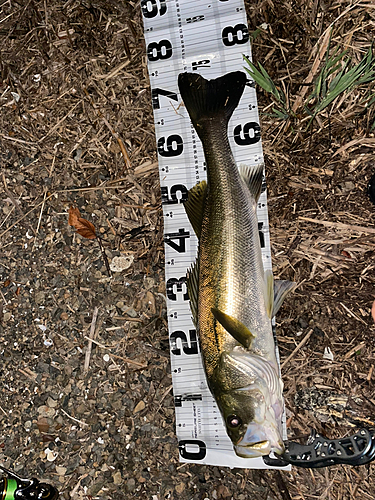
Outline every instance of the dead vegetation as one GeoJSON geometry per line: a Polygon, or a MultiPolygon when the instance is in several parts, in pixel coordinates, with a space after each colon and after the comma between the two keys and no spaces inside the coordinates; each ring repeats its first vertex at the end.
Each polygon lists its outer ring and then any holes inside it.
{"type": "MultiPolygon", "coordinates": [[[[1,2],[0,148],[2,172],[1,184],[0,259],[2,289],[1,334],[3,391],[0,400],[0,460],[23,475],[36,475],[59,486],[65,498],[173,498],[190,499],[216,498],[313,499],[370,499],[374,498],[373,465],[354,468],[338,466],[321,470],[293,469],[292,473],[227,470],[210,467],[179,465],[174,428],[164,294],[162,216],[150,92],[140,11],[138,3],[97,0],[12,0],[1,2]],[[75,235],[68,225],[68,208],[77,205],[83,218],[92,221],[110,259],[126,257],[110,281],[96,245],[75,235]]],[[[375,329],[369,314],[375,294],[375,211],[366,194],[367,183],[375,169],[373,132],[374,108],[363,103],[364,88],[360,86],[322,112],[309,131],[263,115],[262,136],[266,160],[273,263],[276,277],[297,281],[300,285],[278,315],[278,333],[290,439],[308,435],[310,425],[331,437],[343,436],[357,425],[373,425],[375,410],[374,387],[375,329]]],[[[374,39],[375,13],[373,2],[264,0],[247,4],[250,32],[267,23],[253,42],[254,59],[261,62],[273,80],[283,88],[293,110],[308,93],[322,64],[328,34],[332,28],[332,44],[346,48],[353,64],[359,63],[374,39]]],[[[258,90],[259,110],[268,111],[270,96],[258,90]]]]}

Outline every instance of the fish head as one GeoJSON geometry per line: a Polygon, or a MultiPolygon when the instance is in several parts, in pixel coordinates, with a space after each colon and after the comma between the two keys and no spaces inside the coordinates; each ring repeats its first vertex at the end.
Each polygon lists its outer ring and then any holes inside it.
{"type": "Polygon", "coordinates": [[[282,454],[284,450],[282,437],[281,418],[283,411],[282,383],[272,365],[259,356],[248,354],[250,353],[240,348],[222,356],[220,367],[220,375],[217,379],[213,391],[224,420],[228,434],[233,443],[236,454],[241,457],[252,458],[267,455],[272,452],[282,454]]]}

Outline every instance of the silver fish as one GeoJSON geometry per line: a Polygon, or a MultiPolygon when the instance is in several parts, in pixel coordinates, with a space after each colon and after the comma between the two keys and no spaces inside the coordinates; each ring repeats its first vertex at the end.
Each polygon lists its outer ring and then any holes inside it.
{"type": "Polygon", "coordinates": [[[188,274],[188,290],[193,319],[198,331],[208,384],[220,410],[237,455],[248,458],[284,452],[281,421],[284,404],[272,330],[271,318],[275,315],[285,296],[295,284],[285,281],[273,282],[272,272],[264,272],[262,261],[256,209],[261,190],[263,175],[263,165],[236,167],[227,134],[228,123],[243,94],[247,76],[241,72],[233,72],[213,80],[207,80],[198,74],[181,73],[178,82],[181,95],[190,117],[203,145],[207,167],[207,182],[201,182],[192,188],[185,203],[185,210],[199,240],[198,259],[188,274]]]}

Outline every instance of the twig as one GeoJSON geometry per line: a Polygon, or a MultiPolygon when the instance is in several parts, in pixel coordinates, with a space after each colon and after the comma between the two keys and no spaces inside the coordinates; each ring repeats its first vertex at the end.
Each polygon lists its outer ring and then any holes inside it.
{"type": "MultiPolygon", "coordinates": [[[[113,353],[109,353],[109,355],[117,359],[121,359],[123,361],[127,363],[132,364],[141,368],[146,368],[147,366],[148,365],[142,364],[131,359],[122,357],[114,354],[113,353]]],[[[90,337],[85,336],[84,337],[99,346],[100,348],[108,350],[113,349],[110,347],[108,347],[104,345],[99,342],[89,338],[90,337]]]]}
{"type": "MultiPolygon", "coordinates": [[[[0,134],[0,136],[7,140],[33,146],[36,144],[35,142],[27,141],[24,140],[11,137],[4,134],[0,134]]],[[[36,148],[31,148],[34,149],[38,149],[36,148]]]]}
{"type": "Polygon", "coordinates": [[[97,317],[99,309],[96,306],[94,309],[91,325],[90,328],[90,332],[88,345],[85,356],[84,368],[84,372],[87,372],[89,367],[90,358],[92,349],[92,341],[94,337],[95,333],[95,329],[97,317]]]}
{"type": "Polygon", "coordinates": [[[8,303],[2,291],[0,289],[0,293],[2,298],[5,305],[9,304],[8,303]]]}
{"type": "Polygon", "coordinates": [[[345,354],[344,359],[348,359],[355,353],[364,347],[366,344],[365,342],[361,342],[361,343],[353,348],[347,353],[345,354]]]}
{"type": "Polygon", "coordinates": [[[34,242],[33,247],[33,251],[34,251],[36,243],[36,237],[38,233],[40,226],[42,215],[44,208],[47,192],[47,187],[46,189],[45,187],[43,200],[41,208],[38,222],[35,234],[34,242]]]}
{"type": "MultiPolygon", "coordinates": [[[[304,84],[308,84],[312,82],[319,68],[321,62],[326,52],[329,41],[331,34],[330,30],[327,30],[321,46],[316,57],[309,73],[307,77],[304,81],[304,84]]],[[[292,107],[292,111],[295,113],[302,104],[305,96],[309,89],[309,86],[303,86],[297,98],[292,107]]]]}
{"type": "Polygon", "coordinates": [[[2,174],[3,183],[4,185],[4,189],[6,193],[15,207],[18,212],[23,215],[24,213],[20,206],[18,202],[15,198],[13,194],[9,189],[7,185],[6,179],[4,174],[2,174]]]}
{"type": "Polygon", "coordinates": [[[298,218],[305,221],[314,223],[345,230],[352,230],[354,231],[375,234],[375,228],[371,228],[367,227],[348,224],[343,223],[339,222],[324,221],[322,220],[299,216],[298,218]]]}
{"type": "Polygon", "coordinates": [[[287,358],[283,363],[280,368],[282,370],[284,367],[294,356],[306,343],[309,339],[314,330],[312,328],[305,336],[302,340],[289,356],[287,358]]]}
{"type": "Polygon", "coordinates": [[[88,424],[80,420],[75,418],[67,413],[66,411],[61,408],[60,407],[60,411],[66,415],[67,417],[76,422],[84,426],[88,426],[88,424]]]}
{"type": "Polygon", "coordinates": [[[354,318],[359,321],[366,325],[367,325],[367,323],[350,310],[350,309],[341,302],[340,303],[340,304],[345,310],[347,312],[354,318]]]}
{"type": "Polygon", "coordinates": [[[112,278],[112,276],[108,260],[108,258],[105,252],[101,239],[97,234],[96,237],[98,244],[100,248],[104,263],[105,263],[106,268],[109,278],[112,278]]]}

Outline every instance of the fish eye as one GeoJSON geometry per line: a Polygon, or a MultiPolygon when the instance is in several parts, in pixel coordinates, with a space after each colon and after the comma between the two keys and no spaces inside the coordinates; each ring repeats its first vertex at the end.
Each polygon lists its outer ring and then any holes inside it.
{"type": "Polygon", "coordinates": [[[227,425],[232,428],[236,428],[240,426],[242,423],[242,422],[241,418],[236,415],[232,414],[227,417],[227,425]]]}

